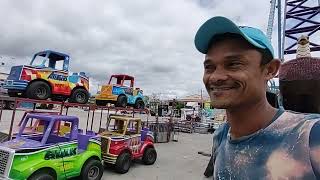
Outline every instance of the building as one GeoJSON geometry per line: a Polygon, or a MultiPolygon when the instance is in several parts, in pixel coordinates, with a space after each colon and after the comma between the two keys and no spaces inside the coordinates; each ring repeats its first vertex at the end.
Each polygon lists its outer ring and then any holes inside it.
{"type": "Polygon", "coordinates": [[[7,91],[6,90],[2,88],[5,80],[6,80],[9,74],[1,72],[0,73],[0,93],[6,93],[7,91]]]}

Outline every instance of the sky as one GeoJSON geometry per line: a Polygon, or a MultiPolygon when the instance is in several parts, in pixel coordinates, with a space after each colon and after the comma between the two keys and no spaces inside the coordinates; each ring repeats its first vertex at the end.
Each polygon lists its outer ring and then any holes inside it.
{"type": "MultiPolygon", "coordinates": [[[[193,43],[195,34],[200,25],[213,16],[226,16],[240,25],[247,25],[257,27],[266,32],[270,5],[270,0],[243,0],[239,1],[231,0],[123,0],[73,0],[68,1],[62,0],[0,0],[0,62],[5,62],[2,70],[8,73],[12,65],[28,64],[34,53],[48,49],[66,53],[71,56],[70,67],[72,72],[85,71],[90,77],[90,93],[96,93],[98,86],[107,82],[111,74],[128,74],[135,77],[135,86],[141,88],[146,95],[157,94],[161,97],[182,97],[187,95],[196,94],[205,89],[202,82],[204,55],[196,50],[193,43]]],[[[273,32],[273,43],[276,49],[276,32],[273,32]]]]}

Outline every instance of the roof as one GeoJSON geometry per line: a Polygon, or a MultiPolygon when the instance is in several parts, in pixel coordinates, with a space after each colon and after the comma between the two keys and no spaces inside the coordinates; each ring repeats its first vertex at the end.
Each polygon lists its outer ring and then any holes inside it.
{"type": "Polygon", "coordinates": [[[65,57],[69,57],[69,55],[62,53],[50,50],[43,50],[45,51],[41,51],[35,54],[35,56],[38,55],[50,53],[51,54],[55,54],[59,56],[65,57]]]}
{"type": "Polygon", "coordinates": [[[130,80],[134,79],[134,77],[129,75],[123,74],[115,74],[110,76],[113,77],[123,79],[125,76],[125,80],[130,80]]]}
{"type": "Polygon", "coordinates": [[[47,114],[41,113],[30,113],[28,114],[27,114],[26,118],[34,118],[47,121],[59,121],[57,120],[64,121],[74,122],[78,123],[78,117],[74,116],[58,115],[47,114]]]}

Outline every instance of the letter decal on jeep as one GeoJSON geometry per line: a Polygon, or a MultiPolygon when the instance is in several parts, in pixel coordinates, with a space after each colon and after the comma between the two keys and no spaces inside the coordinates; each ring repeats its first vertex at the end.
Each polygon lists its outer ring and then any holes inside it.
{"type": "Polygon", "coordinates": [[[55,154],[51,151],[47,151],[47,153],[45,155],[44,159],[46,160],[55,159],[55,154]]]}
{"type": "Polygon", "coordinates": [[[56,74],[53,72],[49,75],[48,79],[51,79],[61,81],[67,81],[67,76],[62,75],[58,74],[56,74]]]}
{"type": "Polygon", "coordinates": [[[76,152],[77,148],[74,148],[70,150],[71,154],[71,156],[76,155],[77,154],[77,150],[76,152]]]}
{"type": "Polygon", "coordinates": [[[77,154],[77,148],[64,148],[66,149],[56,150],[50,151],[50,150],[46,152],[44,159],[46,160],[57,159],[67,157],[73,156],[77,154]]]}

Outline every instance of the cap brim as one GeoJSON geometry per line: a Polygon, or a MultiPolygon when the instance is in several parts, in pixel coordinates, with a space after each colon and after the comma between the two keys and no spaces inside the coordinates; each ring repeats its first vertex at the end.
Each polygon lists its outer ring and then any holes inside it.
{"type": "Polygon", "coordinates": [[[214,36],[218,35],[219,34],[231,33],[238,34],[242,36],[250,43],[258,48],[266,49],[265,48],[265,47],[259,44],[242,32],[240,28],[234,23],[230,20],[224,17],[218,16],[210,19],[203,24],[199,29],[196,34],[194,42],[196,47],[201,53],[206,54],[207,54],[210,42],[214,36]]]}

